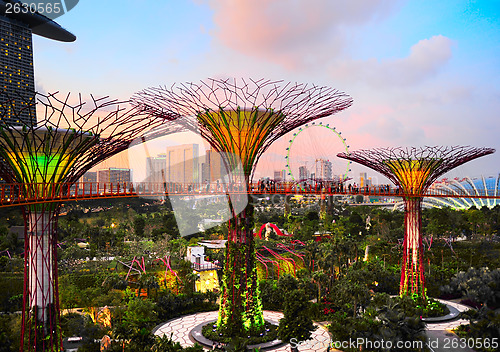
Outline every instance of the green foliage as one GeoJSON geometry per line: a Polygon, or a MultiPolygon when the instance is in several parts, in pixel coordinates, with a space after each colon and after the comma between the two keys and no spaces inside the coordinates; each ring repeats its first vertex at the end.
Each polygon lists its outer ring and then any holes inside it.
{"type": "Polygon", "coordinates": [[[363,311],[369,303],[372,295],[370,289],[374,281],[372,273],[363,269],[361,263],[357,266],[350,267],[347,273],[333,284],[329,297],[329,301],[334,301],[341,311],[348,312],[353,316],[356,316],[360,310],[363,311]]]}
{"type": "MultiPolygon", "coordinates": [[[[354,316],[350,316],[345,312],[340,311],[336,312],[331,316],[332,322],[328,327],[334,341],[349,341],[349,339],[355,340],[359,338],[365,339],[369,341],[391,341],[393,346],[396,346],[398,341],[425,341],[425,324],[418,315],[407,315],[408,309],[404,304],[409,304],[413,306],[414,302],[409,298],[397,299],[399,298],[392,298],[386,294],[376,294],[365,313],[354,316]]],[[[344,352],[352,352],[357,351],[357,349],[347,348],[344,352]]],[[[411,351],[407,349],[399,350],[394,348],[390,351],[411,351]]]]}
{"type": "MultiPolygon", "coordinates": [[[[22,253],[22,247],[23,241],[19,240],[17,234],[13,232],[10,232],[6,226],[2,225],[0,228],[0,251],[8,250],[12,254],[10,255],[18,254],[22,253]]],[[[2,270],[2,266],[0,264],[0,270],[2,270]]]]}
{"type": "MultiPolygon", "coordinates": [[[[16,316],[12,314],[0,314],[0,352],[13,352],[19,349],[19,339],[13,331],[12,320],[16,319],[16,316]]],[[[20,318],[20,316],[17,317],[20,318]]]]}
{"type": "Polygon", "coordinates": [[[210,323],[202,327],[202,335],[211,340],[224,343],[229,344],[226,348],[234,348],[245,347],[248,345],[258,344],[268,342],[277,339],[277,327],[274,325],[266,323],[266,330],[262,333],[262,337],[260,333],[256,336],[245,337],[243,338],[235,336],[220,336],[218,331],[213,328],[214,323],[210,323]]]}
{"type": "Polygon", "coordinates": [[[279,280],[263,280],[259,282],[260,295],[263,305],[263,309],[268,310],[282,310],[284,302],[283,298],[289,293],[299,288],[299,281],[289,274],[285,274],[280,276],[279,280]]]}
{"type": "Polygon", "coordinates": [[[371,215],[371,232],[376,238],[380,238],[382,242],[397,242],[397,238],[402,238],[402,234],[404,233],[404,212],[385,210],[387,209],[374,209],[371,215]]]}
{"type": "MultiPolygon", "coordinates": [[[[335,312],[331,317],[331,322],[328,326],[328,330],[332,336],[332,341],[349,341],[349,339],[367,338],[375,342],[377,334],[382,324],[378,321],[372,318],[365,316],[350,317],[346,312],[335,312]]],[[[352,352],[359,351],[356,349],[348,348],[342,350],[346,352],[352,352]]]]}
{"type": "Polygon", "coordinates": [[[69,313],[61,316],[61,329],[64,336],[80,336],[80,334],[84,329],[85,323],[85,319],[83,315],[76,313],[69,313]]]}
{"type": "Polygon", "coordinates": [[[435,317],[444,316],[450,313],[448,307],[444,304],[438,301],[434,300],[430,298],[427,298],[426,302],[424,302],[423,308],[423,312],[422,316],[425,318],[430,317],[435,317]]]}
{"type": "Polygon", "coordinates": [[[0,285],[1,289],[0,300],[0,308],[2,312],[13,312],[21,310],[23,289],[23,276],[22,272],[18,273],[4,273],[0,275],[0,285]]]}
{"type": "Polygon", "coordinates": [[[317,327],[314,326],[311,318],[306,314],[309,309],[309,302],[303,292],[299,290],[292,290],[285,295],[284,300],[284,318],[280,319],[278,330],[278,336],[283,341],[290,341],[293,337],[298,341],[304,341],[310,339],[312,333],[317,327]]]}
{"type": "MultiPolygon", "coordinates": [[[[217,324],[219,333],[221,333],[225,336],[245,336],[262,332],[264,323],[257,279],[257,273],[255,253],[253,242],[243,243],[228,241],[226,244],[226,257],[221,286],[222,295],[217,324]]],[[[231,228],[228,230],[237,232],[246,230],[239,228],[231,228]]],[[[240,222],[249,225],[245,221],[246,218],[240,214],[240,222]]],[[[247,207],[247,215],[249,216],[247,207]]]]}
{"type": "Polygon", "coordinates": [[[259,282],[260,296],[264,310],[281,310],[282,308],[283,301],[276,284],[276,280],[263,280],[259,282]]]}
{"type": "Polygon", "coordinates": [[[157,322],[157,314],[155,310],[155,305],[150,299],[142,299],[136,298],[129,301],[124,312],[118,312],[118,315],[113,317],[113,334],[116,338],[127,341],[127,348],[131,351],[143,351],[154,343],[154,338],[151,332],[151,330],[157,322]]]}
{"type": "Polygon", "coordinates": [[[466,296],[469,299],[479,304],[485,304],[491,307],[498,307],[500,304],[500,269],[490,270],[487,268],[474,269],[476,268],[470,268],[465,272],[459,272],[452,278],[449,284],[442,287],[443,294],[457,294],[466,296]]]}
{"type": "MultiPolygon", "coordinates": [[[[496,341],[500,340],[500,313],[489,309],[485,306],[479,310],[469,310],[461,313],[460,318],[470,321],[468,325],[461,325],[454,331],[462,338],[486,341],[496,341]]],[[[478,351],[491,352],[499,350],[485,344],[481,347],[475,346],[474,350],[478,351]]]]}
{"type": "Polygon", "coordinates": [[[140,215],[139,215],[134,219],[133,228],[134,226],[134,231],[136,238],[140,239],[144,238],[145,232],[145,228],[146,222],[144,217],[140,215]]]}
{"type": "Polygon", "coordinates": [[[115,276],[108,279],[105,272],[100,272],[90,273],[85,271],[83,272],[73,272],[73,274],[59,275],[59,289],[61,306],[64,308],[81,308],[111,306],[120,304],[122,296],[120,292],[115,289],[118,288],[123,288],[123,284],[118,283],[119,279],[115,276]]]}
{"type": "Polygon", "coordinates": [[[176,295],[168,290],[159,293],[156,302],[156,309],[159,321],[166,321],[182,315],[185,315],[197,312],[214,310],[218,308],[215,302],[216,302],[217,295],[212,292],[200,293],[202,292],[197,292],[190,294],[184,294],[176,295]]]}

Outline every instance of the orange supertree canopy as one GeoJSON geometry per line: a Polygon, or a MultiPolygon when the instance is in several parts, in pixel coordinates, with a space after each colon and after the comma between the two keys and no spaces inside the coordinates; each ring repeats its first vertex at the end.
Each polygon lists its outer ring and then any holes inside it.
{"type": "Polygon", "coordinates": [[[493,153],[495,150],[491,148],[478,148],[467,146],[454,146],[450,147],[442,146],[429,146],[425,147],[414,147],[380,148],[369,150],[362,150],[346,153],[340,153],[336,156],[357,162],[381,173],[401,188],[404,193],[408,195],[416,195],[425,192],[430,185],[440,176],[458,166],[464,163],[482,156],[493,153]]]}
{"type": "Polygon", "coordinates": [[[392,171],[394,175],[398,180],[405,194],[420,194],[426,187],[427,181],[433,172],[442,160],[436,159],[408,160],[395,159],[397,160],[389,160],[385,162],[392,171]]]}
{"type": "Polygon", "coordinates": [[[349,107],[352,103],[352,99],[344,93],[328,87],[319,87],[314,85],[285,83],[280,81],[233,79],[210,79],[197,83],[190,83],[175,85],[171,87],[157,87],[149,88],[135,94],[131,100],[140,109],[160,118],[176,116],[183,117],[176,119],[176,123],[181,123],[191,130],[197,132],[217,151],[226,155],[226,159],[232,165],[231,157],[240,158],[246,177],[250,177],[260,156],[275,140],[299,126],[313,120],[332,115],[349,107]]]}
{"type": "MultiPolygon", "coordinates": [[[[239,158],[246,175],[250,173],[255,160],[267,137],[270,133],[285,117],[282,113],[271,110],[247,109],[240,109],[239,107],[235,110],[226,111],[220,108],[220,111],[200,113],[197,117],[199,124],[204,125],[219,142],[223,148],[222,152],[227,153],[228,156],[233,155],[239,158]]],[[[228,159],[232,168],[237,166],[233,164],[239,160],[228,159]]]]}

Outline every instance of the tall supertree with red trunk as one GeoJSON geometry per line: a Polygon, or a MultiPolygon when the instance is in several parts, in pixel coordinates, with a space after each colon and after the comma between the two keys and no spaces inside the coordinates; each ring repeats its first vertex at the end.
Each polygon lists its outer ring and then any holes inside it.
{"type": "MultiPolygon", "coordinates": [[[[161,123],[130,108],[124,109],[123,104],[106,98],[83,101],[80,95],[76,103],[70,104],[70,95],[59,98],[55,95],[34,94],[28,101],[19,104],[19,99],[12,100],[8,97],[3,97],[0,113],[0,119],[4,114],[23,116],[32,116],[31,121],[35,121],[36,111],[44,115],[35,124],[18,126],[7,122],[0,125],[0,176],[7,182],[19,184],[19,190],[25,197],[37,199],[46,195],[58,194],[62,187],[67,187],[75,182],[87,171],[100,162],[128,148],[136,140],[141,141],[170,132],[168,124],[161,123]]],[[[60,330],[56,244],[57,240],[57,221],[59,213],[60,203],[42,201],[36,204],[22,206],[25,223],[25,261],[21,351],[61,351],[62,338],[60,330]]],[[[181,129],[177,125],[172,131],[181,129]]]]}
{"type": "MultiPolygon", "coordinates": [[[[200,133],[216,151],[220,152],[228,170],[243,170],[232,175],[233,180],[239,179],[247,183],[251,180],[252,174],[261,155],[275,140],[297,127],[310,121],[331,115],[347,108],[353,103],[349,96],[330,88],[263,80],[209,79],[198,83],[188,83],[170,87],[150,88],[136,94],[131,100],[140,108],[160,118],[176,115],[187,127],[200,133]]],[[[235,202],[249,203],[247,194],[230,196],[229,204],[233,216],[228,224],[228,239],[224,266],[221,301],[218,320],[218,331],[228,336],[245,336],[249,333],[260,331],[264,324],[257,279],[255,252],[253,238],[253,205],[247,205],[241,213],[235,210],[235,202]]]]}
{"type": "Polygon", "coordinates": [[[482,156],[493,153],[494,149],[489,148],[459,147],[437,147],[409,148],[385,148],[369,150],[363,150],[338,154],[339,157],[354,161],[371,168],[379,172],[391,180],[400,190],[400,195],[404,198],[405,210],[405,227],[402,270],[401,271],[400,296],[414,294],[426,297],[423,261],[423,252],[421,228],[421,208],[422,196],[433,182],[443,174],[464,163],[482,156]]]}

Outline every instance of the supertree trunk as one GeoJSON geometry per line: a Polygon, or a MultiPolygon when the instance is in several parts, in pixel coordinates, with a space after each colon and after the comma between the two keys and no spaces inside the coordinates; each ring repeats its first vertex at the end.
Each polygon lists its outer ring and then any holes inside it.
{"type": "MultiPolygon", "coordinates": [[[[182,84],[169,89],[161,87],[157,88],[150,88],[136,94],[132,99],[133,104],[140,109],[161,119],[167,116],[183,116],[182,121],[192,131],[199,132],[214,150],[225,155],[227,170],[234,170],[240,163],[242,172],[237,174],[244,176],[246,182],[251,178],[260,157],[274,141],[296,128],[311,121],[334,114],[352,105],[352,99],[345,94],[329,88],[262,80],[210,79],[203,82],[182,84]]],[[[227,336],[248,336],[242,334],[258,330],[263,326],[262,310],[258,290],[252,220],[253,208],[249,206],[238,215],[234,210],[229,225],[226,259],[223,276],[221,304],[217,326],[219,331],[227,336]]]]}
{"type": "MultiPolygon", "coordinates": [[[[217,324],[217,330],[225,336],[246,336],[252,333],[260,332],[264,327],[264,322],[258,285],[253,230],[253,207],[250,203],[240,214],[234,214],[228,225],[228,241],[226,245],[226,255],[222,283],[222,293],[217,324]]],[[[235,197],[248,197],[248,195],[238,195],[235,197]]]]}
{"type": "Polygon", "coordinates": [[[60,330],[59,300],[57,276],[57,252],[56,254],[58,206],[50,203],[27,206],[23,212],[27,226],[25,233],[25,271],[22,325],[22,341],[27,341],[23,338],[26,336],[30,342],[25,345],[21,346],[21,351],[60,351],[62,347],[62,338],[60,330]]]}
{"type": "Polygon", "coordinates": [[[402,262],[400,289],[400,296],[416,294],[425,298],[425,285],[423,261],[423,253],[421,227],[421,198],[417,197],[408,197],[404,199],[405,205],[405,226],[403,264],[402,262]]]}

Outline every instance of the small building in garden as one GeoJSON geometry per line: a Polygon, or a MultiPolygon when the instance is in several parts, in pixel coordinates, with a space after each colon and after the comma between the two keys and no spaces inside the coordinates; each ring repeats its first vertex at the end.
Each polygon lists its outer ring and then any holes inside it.
{"type": "Polygon", "coordinates": [[[219,291],[219,283],[217,270],[222,268],[221,267],[211,262],[205,260],[205,246],[193,246],[187,248],[186,256],[186,260],[190,261],[193,273],[199,275],[195,283],[195,288],[197,292],[215,291],[219,291]]]}

